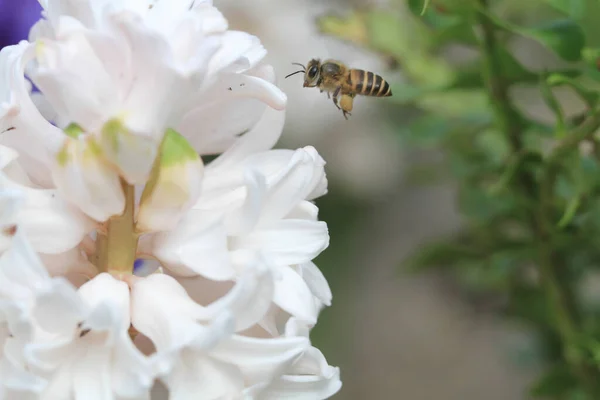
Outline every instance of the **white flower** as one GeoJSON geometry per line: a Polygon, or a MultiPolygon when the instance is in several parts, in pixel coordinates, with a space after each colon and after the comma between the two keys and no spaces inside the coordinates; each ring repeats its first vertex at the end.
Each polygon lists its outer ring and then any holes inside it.
{"type": "Polygon", "coordinates": [[[308,341],[304,338],[258,339],[235,334],[255,324],[263,315],[269,305],[273,292],[272,278],[268,270],[260,268],[261,263],[251,262],[246,272],[228,294],[206,307],[201,306],[191,300],[176,280],[166,275],[156,274],[134,285],[132,295],[134,317],[133,326],[151,339],[157,348],[156,359],[159,375],[171,390],[172,399],[190,399],[194,398],[211,399],[232,398],[242,395],[245,385],[272,380],[282,367],[291,363],[307,349],[308,341]],[[151,314],[138,307],[155,309],[151,314]],[[155,293],[162,293],[164,298],[158,299],[155,293]]]}
{"type": "Polygon", "coordinates": [[[314,148],[271,150],[282,132],[286,97],[275,85],[274,70],[261,62],[266,52],[256,37],[228,29],[226,20],[208,0],[41,0],[45,16],[31,31],[30,40],[0,51],[0,203],[0,399],[149,399],[151,387],[158,378],[168,387],[171,399],[259,399],[290,395],[294,398],[323,399],[340,390],[339,374],[310,343],[307,332],[316,322],[320,309],[332,302],[328,283],[312,261],[329,244],[327,225],[317,219],[318,210],[311,201],[326,192],[325,164],[314,148]],[[132,267],[137,257],[152,258],[156,269],[136,277],[132,267]],[[202,155],[219,154],[205,166],[202,155]],[[251,335],[255,330],[270,332],[265,338],[251,335]],[[41,91],[34,93],[26,75],[41,91]]]}
{"type": "MultiPolygon", "coordinates": [[[[236,261],[249,251],[261,251],[273,266],[276,280],[274,302],[291,314],[311,324],[315,323],[320,308],[313,300],[315,294],[299,272],[304,269],[308,270],[306,275],[312,286],[322,285],[324,279],[308,263],[328,245],[329,238],[326,224],[317,220],[317,208],[308,201],[324,193],[326,185],[323,161],[312,147],[295,151],[283,150],[260,151],[270,147],[278,139],[283,120],[282,115],[267,110],[260,122],[235,145],[206,167],[203,194],[199,200],[172,231],[159,233],[142,243],[142,249],[162,261],[166,267],[183,276],[198,274],[217,280],[232,279],[245,269],[236,261]]],[[[330,305],[329,289],[325,282],[325,288],[315,288],[324,304],[330,305]]]]}
{"type": "Polygon", "coordinates": [[[38,327],[33,343],[27,346],[27,359],[29,366],[49,381],[48,387],[43,391],[42,398],[52,399],[61,398],[66,393],[74,393],[75,398],[88,399],[116,398],[145,399],[153,381],[153,374],[151,364],[133,344],[128,334],[130,323],[129,308],[129,289],[126,283],[116,280],[104,272],[80,287],[78,291],[63,281],[57,281],[49,288],[38,293],[33,313],[38,327]]]}

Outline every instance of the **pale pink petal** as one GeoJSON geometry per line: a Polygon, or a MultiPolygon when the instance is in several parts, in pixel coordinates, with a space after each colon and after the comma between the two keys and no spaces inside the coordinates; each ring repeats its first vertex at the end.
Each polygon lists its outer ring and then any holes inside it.
{"type": "Polygon", "coordinates": [[[65,276],[73,274],[79,274],[90,278],[98,274],[96,267],[90,262],[85,254],[77,247],[74,248],[63,253],[53,254],[40,254],[41,260],[51,276],[65,276]]]}

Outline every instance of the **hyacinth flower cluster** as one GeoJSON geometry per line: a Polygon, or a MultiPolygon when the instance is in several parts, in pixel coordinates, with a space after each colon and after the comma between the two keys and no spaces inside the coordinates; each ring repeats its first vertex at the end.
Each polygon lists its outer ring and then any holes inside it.
{"type": "Polygon", "coordinates": [[[41,0],[43,16],[31,29],[29,39],[0,51],[0,331],[0,399],[149,399],[153,386],[165,385],[171,399],[326,399],[341,389],[339,373],[311,343],[308,335],[322,308],[332,303],[328,283],[312,260],[329,245],[328,230],[312,200],[326,193],[325,163],[312,146],[294,150],[272,150],[281,134],[285,117],[286,96],[276,87],[274,69],[263,62],[266,52],[257,37],[229,29],[226,20],[210,0],[41,0]],[[145,259],[144,267],[134,274],[134,260],[145,259]]]}

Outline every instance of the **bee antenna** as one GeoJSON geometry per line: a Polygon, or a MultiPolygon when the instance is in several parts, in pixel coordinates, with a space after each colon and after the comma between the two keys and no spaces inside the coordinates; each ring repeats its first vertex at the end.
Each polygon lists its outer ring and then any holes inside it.
{"type": "Polygon", "coordinates": [[[284,79],[287,79],[289,77],[299,73],[303,73],[306,71],[302,70],[298,70],[300,71],[297,71],[287,75],[284,79]]]}
{"type": "Polygon", "coordinates": [[[294,62],[293,64],[292,62],[292,65],[296,65],[301,67],[303,69],[303,73],[306,69],[306,68],[303,64],[294,62]]]}

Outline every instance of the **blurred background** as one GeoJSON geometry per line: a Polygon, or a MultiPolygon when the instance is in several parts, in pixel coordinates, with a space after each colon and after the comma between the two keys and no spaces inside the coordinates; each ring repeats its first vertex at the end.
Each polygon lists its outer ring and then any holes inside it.
{"type": "MultiPolygon", "coordinates": [[[[283,76],[295,70],[292,62],[306,63],[311,58],[335,58],[353,67],[377,72],[391,82],[403,82],[403,69],[382,55],[320,33],[316,18],[329,14],[344,15],[350,8],[387,7],[386,1],[348,0],[256,0],[252,1],[222,0],[215,2],[228,19],[232,28],[249,32],[259,37],[269,53],[267,61],[276,67],[281,88],[288,94],[287,124],[279,146],[291,148],[313,145],[325,159],[330,186],[328,195],[317,201],[321,219],[329,223],[331,245],[316,262],[329,281],[334,295],[333,305],[322,313],[312,338],[331,364],[341,368],[344,387],[335,399],[478,400],[525,399],[527,390],[540,367],[530,355],[533,340],[526,327],[503,319],[485,297],[472,299],[446,273],[431,271],[416,274],[407,270],[403,263],[420,245],[433,239],[450,235],[462,226],[456,205],[456,188],[452,180],[428,182],[415,178],[415,167],[426,161],[434,164],[444,156],[440,149],[411,146],[405,139],[408,120],[415,111],[388,99],[356,98],[352,115],[347,122],[323,92],[302,87],[301,74],[283,81],[283,76]]],[[[37,0],[0,0],[0,46],[26,38],[28,25],[38,19],[37,0]]],[[[515,43],[515,52],[522,54],[522,62],[532,65],[549,55],[531,43],[515,43]]],[[[524,91],[518,97],[532,113],[543,119],[547,113],[542,101],[524,91]]],[[[449,59],[460,60],[470,55],[458,47],[447,54],[449,59]]],[[[420,38],[409,33],[404,39],[408,44],[420,38]]],[[[402,92],[394,92],[394,96],[403,96],[402,92]]]]}

